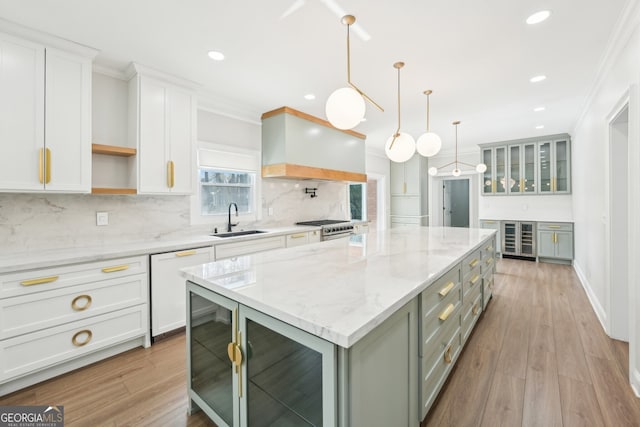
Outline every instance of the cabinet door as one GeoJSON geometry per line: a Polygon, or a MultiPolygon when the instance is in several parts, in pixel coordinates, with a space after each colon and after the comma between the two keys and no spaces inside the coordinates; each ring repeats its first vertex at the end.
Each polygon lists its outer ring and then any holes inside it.
{"type": "Polygon", "coordinates": [[[148,77],[139,77],[139,148],[138,158],[139,164],[138,193],[169,193],[168,185],[169,171],[168,162],[170,156],[166,130],[167,102],[167,89],[165,84],[148,77]]]}
{"type": "Polygon", "coordinates": [[[200,408],[219,426],[239,426],[240,422],[238,397],[240,390],[234,368],[228,354],[228,345],[236,340],[238,304],[235,302],[188,282],[187,287],[187,300],[189,317],[187,327],[187,363],[188,391],[190,399],[200,408]]]}
{"type": "Polygon", "coordinates": [[[568,259],[573,259],[573,232],[556,232],[556,254],[557,258],[568,259]]]}
{"type": "Polygon", "coordinates": [[[556,253],[555,232],[551,231],[542,231],[542,230],[538,232],[538,257],[555,257],[556,253]]]}
{"type": "Polygon", "coordinates": [[[195,140],[196,98],[192,93],[172,87],[168,99],[168,119],[169,161],[173,162],[173,182],[170,191],[177,194],[190,194],[194,192],[194,170],[196,162],[194,144],[195,140]]]}
{"type": "Polygon", "coordinates": [[[508,192],[511,194],[519,194],[523,191],[524,181],[521,172],[522,167],[521,160],[521,145],[515,145],[513,146],[509,146],[508,158],[509,162],[509,176],[507,182],[508,192]]]}
{"type": "Polygon", "coordinates": [[[40,150],[44,149],[44,48],[36,44],[0,34],[0,95],[0,115],[2,119],[0,123],[0,190],[11,191],[32,190],[43,190],[43,183],[39,179],[39,162],[40,150]]]}
{"type": "Polygon", "coordinates": [[[240,410],[243,418],[241,426],[307,426],[334,426],[337,422],[337,413],[335,405],[337,389],[336,384],[336,351],[333,344],[247,307],[240,305],[240,329],[242,333],[243,359],[241,405],[240,410]]]}
{"type": "Polygon", "coordinates": [[[522,166],[521,171],[523,180],[522,191],[525,193],[533,193],[537,192],[537,186],[536,155],[536,144],[524,144],[522,152],[522,166]]]}
{"type": "Polygon", "coordinates": [[[553,192],[552,181],[552,165],[551,142],[543,142],[538,145],[538,165],[539,187],[538,192],[544,194],[549,194],[553,192]]]}
{"type": "Polygon", "coordinates": [[[91,192],[91,135],[90,131],[91,121],[91,60],[53,49],[46,48],[46,81],[45,104],[46,115],[45,136],[45,149],[51,161],[45,163],[46,173],[51,179],[44,184],[47,191],[81,192],[91,192]]]}
{"type": "Polygon", "coordinates": [[[553,191],[557,193],[570,193],[570,161],[569,142],[565,140],[554,141],[553,161],[554,159],[553,168],[554,177],[553,186],[553,191]]]}
{"type": "Polygon", "coordinates": [[[186,322],[185,315],[186,311],[185,292],[185,280],[181,275],[178,269],[194,265],[211,262],[212,247],[186,250],[155,255],[151,255],[151,290],[152,306],[151,321],[152,337],[184,326],[186,322]]]}
{"type": "Polygon", "coordinates": [[[495,176],[493,168],[493,157],[492,155],[493,151],[490,147],[482,150],[482,162],[486,165],[487,169],[483,174],[483,184],[482,188],[483,194],[493,194],[494,190],[494,184],[495,176]]]}
{"type": "Polygon", "coordinates": [[[507,178],[506,174],[507,166],[507,160],[506,147],[495,147],[495,166],[496,194],[506,194],[507,178]]]}

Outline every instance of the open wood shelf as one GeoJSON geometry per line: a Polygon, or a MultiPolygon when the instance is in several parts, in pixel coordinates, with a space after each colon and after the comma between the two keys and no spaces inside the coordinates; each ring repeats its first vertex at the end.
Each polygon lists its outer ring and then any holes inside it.
{"type": "Polygon", "coordinates": [[[123,195],[121,194],[129,195],[133,195],[137,194],[137,190],[132,188],[100,188],[94,187],[91,191],[92,194],[118,195],[123,195]]]}
{"type": "Polygon", "coordinates": [[[129,157],[137,155],[137,150],[134,148],[117,146],[98,144],[92,144],[92,153],[97,154],[111,155],[116,156],[129,157]]]}

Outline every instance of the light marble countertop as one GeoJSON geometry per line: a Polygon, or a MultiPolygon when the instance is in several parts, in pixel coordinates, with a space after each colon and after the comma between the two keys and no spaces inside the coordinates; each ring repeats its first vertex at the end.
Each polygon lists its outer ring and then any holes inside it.
{"type": "Polygon", "coordinates": [[[194,266],[182,270],[184,277],[208,289],[343,347],[350,347],[390,316],[493,235],[496,230],[440,227],[394,228],[385,232],[360,235],[282,250],[266,252],[194,266]]]}
{"type": "Polygon", "coordinates": [[[41,251],[37,250],[6,254],[0,254],[0,274],[17,271],[51,267],[66,264],[106,260],[114,258],[160,253],[193,248],[212,246],[227,243],[250,240],[299,232],[316,230],[320,227],[300,226],[293,225],[288,227],[266,228],[258,228],[268,232],[257,234],[224,238],[207,235],[186,236],[185,238],[166,240],[124,241],[119,244],[101,246],[64,248],[41,251]]]}

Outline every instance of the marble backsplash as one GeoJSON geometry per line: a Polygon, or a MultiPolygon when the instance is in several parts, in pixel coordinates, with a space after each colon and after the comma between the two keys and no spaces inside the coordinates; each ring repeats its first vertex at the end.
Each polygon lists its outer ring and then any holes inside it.
{"type": "MultiPolygon", "coordinates": [[[[0,197],[0,254],[60,248],[108,245],[131,241],[172,239],[210,233],[215,226],[219,228],[226,224],[226,218],[217,217],[211,224],[192,225],[190,209],[191,203],[190,196],[126,196],[25,193],[2,193],[0,197]],[[96,226],[96,214],[99,210],[109,212],[109,226],[96,226]]],[[[347,198],[347,184],[334,182],[317,182],[271,179],[263,179],[262,183],[261,220],[242,224],[243,228],[274,227],[289,226],[299,221],[328,218],[345,219],[349,217],[347,198]],[[304,187],[318,187],[318,197],[312,198],[304,193],[304,187]],[[269,216],[269,207],[273,213],[269,216]]]]}

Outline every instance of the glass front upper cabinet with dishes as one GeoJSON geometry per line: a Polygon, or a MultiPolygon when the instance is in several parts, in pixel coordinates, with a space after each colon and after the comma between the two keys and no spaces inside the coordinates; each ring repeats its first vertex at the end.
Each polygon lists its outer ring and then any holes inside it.
{"type": "Polygon", "coordinates": [[[483,174],[482,195],[567,194],[571,192],[570,143],[569,134],[549,136],[481,145],[481,161],[487,165],[487,171],[483,174]]]}

